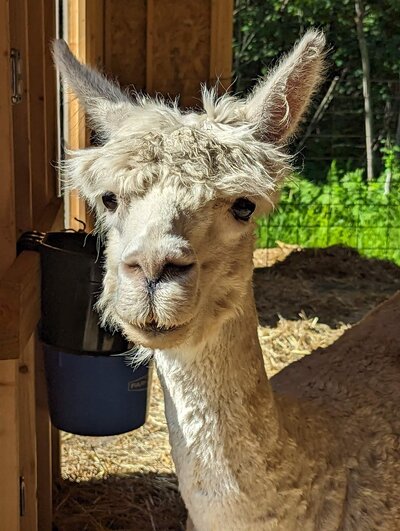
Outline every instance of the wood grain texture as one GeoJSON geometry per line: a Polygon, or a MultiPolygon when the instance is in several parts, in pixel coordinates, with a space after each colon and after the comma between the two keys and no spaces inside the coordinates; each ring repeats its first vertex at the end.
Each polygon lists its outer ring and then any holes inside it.
{"type": "Polygon", "coordinates": [[[10,5],[10,31],[11,47],[19,50],[21,57],[20,63],[21,75],[22,100],[17,104],[12,105],[13,125],[14,163],[15,195],[18,200],[16,200],[15,209],[17,236],[33,227],[32,192],[32,188],[30,168],[30,143],[29,112],[30,108],[29,103],[29,83],[27,67],[28,53],[27,18],[27,6],[25,0],[14,0],[10,5]]]}
{"type": "Polygon", "coordinates": [[[38,530],[38,520],[36,491],[37,483],[37,464],[36,431],[35,388],[35,339],[33,334],[26,345],[21,354],[19,361],[19,380],[18,384],[19,394],[19,458],[20,476],[24,478],[25,488],[25,511],[21,519],[20,525],[21,531],[34,531],[38,530]]]}
{"type": "Polygon", "coordinates": [[[211,5],[209,0],[189,0],[182,2],[175,0],[148,0],[147,32],[148,36],[147,53],[147,90],[153,94],[157,92],[174,97],[181,95],[180,104],[185,107],[199,104],[200,90],[200,83],[208,80],[210,68],[211,16],[211,5]]]}
{"type": "MultiPolygon", "coordinates": [[[[97,63],[103,62],[103,47],[104,31],[103,18],[104,0],[68,0],[68,43],[72,51],[80,61],[96,66],[102,66],[97,63]]],[[[78,149],[86,147],[89,143],[90,132],[86,125],[85,113],[74,94],[69,93],[67,98],[68,114],[68,136],[67,141],[69,149],[78,149]]],[[[86,229],[91,231],[93,222],[84,202],[74,190],[65,194],[65,200],[68,205],[68,228],[79,230],[82,226],[76,219],[83,221],[86,225],[86,229]]]]}
{"type": "Polygon", "coordinates": [[[61,448],[60,433],[58,429],[51,425],[51,439],[50,443],[51,453],[51,458],[52,480],[53,484],[57,484],[58,482],[62,480],[61,469],[61,448]]]}
{"type": "Polygon", "coordinates": [[[0,511],[1,519],[0,527],[5,530],[19,531],[20,527],[19,484],[19,445],[18,404],[19,400],[18,389],[18,363],[12,359],[7,361],[0,361],[0,468],[1,472],[0,491],[0,511]]]}
{"type": "MultiPolygon", "coordinates": [[[[86,0],[69,0],[68,5],[68,43],[73,53],[83,62],[86,60],[86,0]]],[[[88,133],[86,129],[86,122],[84,110],[77,99],[74,94],[70,92],[67,96],[68,116],[68,136],[67,141],[69,149],[79,149],[87,146],[88,133]]],[[[65,200],[68,204],[69,219],[68,224],[68,228],[79,230],[82,226],[74,220],[76,218],[86,222],[86,209],[84,201],[79,198],[76,192],[72,191],[65,195],[65,200]]]]}
{"type": "Polygon", "coordinates": [[[37,458],[37,494],[38,516],[38,531],[52,531],[52,460],[51,437],[51,427],[49,415],[47,392],[47,388],[44,365],[43,350],[40,342],[36,339],[35,346],[35,370],[36,392],[36,424],[37,458]]]}
{"type": "Polygon", "coordinates": [[[38,220],[47,202],[46,155],[45,120],[45,94],[43,68],[44,49],[43,6],[43,0],[27,0],[28,34],[28,53],[27,60],[29,91],[29,116],[30,138],[30,164],[32,191],[33,225],[38,220]]]}
{"type": "Polygon", "coordinates": [[[102,69],[104,64],[104,20],[105,0],[86,0],[87,7],[86,10],[86,60],[93,66],[102,69]]]}
{"type": "MultiPolygon", "coordinates": [[[[31,251],[24,251],[17,258],[9,269],[0,280],[0,359],[15,359],[20,356],[35,329],[40,317],[40,257],[38,253],[31,251]]],[[[44,210],[41,218],[38,222],[37,228],[42,231],[59,230],[62,226],[61,220],[62,206],[59,200],[48,204],[44,210]]]]}
{"type": "Polygon", "coordinates": [[[232,77],[233,43],[233,0],[211,0],[211,30],[210,53],[210,59],[209,82],[213,85],[218,82],[222,91],[228,89],[231,83],[232,77]]]}
{"type": "Polygon", "coordinates": [[[58,153],[57,140],[58,131],[57,122],[57,103],[58,105],[56,74],[51,53],[51,42],[56,38],[55,17],[56,17],[54,0],[43,0],[43,10],[42,14],[43,20],[43,68],[45,112],[44,120],[45,140],[45,184],[46,204],[57,196],[57,180],[58,176],[55,167],[57,160],[58,153]]]}
{"type": "Polygon", "coordinates": [[[117,79],[122,86],[133,85],[138,91],[146,89],[146,0],[105,0],[105,70],[108,74],[117,79]]]}
{"type": "Polygon", "coordinates": [[[40,258],[38,253],[31,251],[26,251],[20,254],[9,270],[3,277],[0,282],[0,359],[15,359],[19,357],[32,334],[40,317],[40,258]]]}
{"type": "Polygon", "coordinates": [[[14,259],[16,250],[15,225],[14,192],[14,184],[13,173],[14,169],[13,154],[12,114],[11,103],[10,54],[9,15],[9,6],[7,0],[0,0],[0,122],[1,134],[0,165],[1,184],[0,191],[0,236],[2,245],[0,256],[0,278],[11,264],[14,259]]]}

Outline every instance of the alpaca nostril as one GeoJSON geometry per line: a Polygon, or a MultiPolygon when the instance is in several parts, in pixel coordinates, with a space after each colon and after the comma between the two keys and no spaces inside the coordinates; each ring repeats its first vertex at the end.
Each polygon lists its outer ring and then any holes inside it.
{"type": "Polygon", "coordinates": [[[190,271],[194,266],[194,263],[184,264],[175,263],[171,262],[169,262],[164,265],[160,277],[169,277],[178,276],[185,273],[190,271]]]}
{"type": "Polygon", "coordinates": [[[147,287],[150,292],[154,292],[158,283],[162,281],[168,281],[180,276],[188,272],[194,267],[194,263],[186,264],[171,263],[167,262],[162,268],[162,269],[157,277],[146,278],[147,287]]]}

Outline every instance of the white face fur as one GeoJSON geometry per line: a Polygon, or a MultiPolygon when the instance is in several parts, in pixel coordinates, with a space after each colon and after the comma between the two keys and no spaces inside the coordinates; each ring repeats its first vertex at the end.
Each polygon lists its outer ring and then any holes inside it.
{"type": "Polygon", "coordinates": [[[106,236],[106,272],[100,305],[104,320],[122,329],[130,340],[149,348],[170,348],[182,343],[198,343],[217,326],[243,308],[251,280],[254,216],[270,210],[280,184],[290,169],[283,144],[294,132],[320,79],[323,62],[324,37],[312,30],[306,34],[296,47],[258,87],[248,99],[243,101],[227,96],[217,99],[213,92],[203,91],[204,112],[182,114],[176,106],[138,97],[132,100],[99,74],[78,63],[62,41],[55,43],[55,57],[64,79],[78,95],[92,120],[94,127],[103,137],[104,145],[73,153],[66,165],[67,178],[71,186],[76,187],[96,210],[100,229],[106,236]]]}
{"type": "MultiPolygon", "coordinates": [[[[128,206],[117,222],[110,221],[111,228],[108,233],[107,266],[102,303],[107,319],[122,327],[129,338],[135,342],[151,348],[169,348],[184,340],[197,342],[217,324],[231,315],[240,304],[246,283],[251,279],[252,222],[235,219],[233,207],[246,218],[254,203],[237,203],[232,199],[213,199],[199,203],[187,201],[188,190],[178,190],[173,186],[164,186],[160,183],[156,185],[143,197],[131,197],[127,199],[128,206]]],[[[117,217],[117,211],[108,216],[117,217]]]]}

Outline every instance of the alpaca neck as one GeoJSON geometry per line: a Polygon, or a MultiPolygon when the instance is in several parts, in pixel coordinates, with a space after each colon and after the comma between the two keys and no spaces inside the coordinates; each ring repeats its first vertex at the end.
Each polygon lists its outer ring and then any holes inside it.
{"type": "Polygon", "coordinates": [[[324,418],[281,397],[274,397],[265,370],[257,333],[257,320],[253,297],[249,290],[246,307],[242,315],[222,325],[218,332],[206,343],[196,349],[169,351],[155,351],[156,364],[164,392],[165,406],[173,457],[183,498],[197,530],[211,530],[264,531],[277,528],[293,531],[299,529],[312,530],[316,521],[322,522],[320,529],[337,530],[346,491],[346,475],[333,460],[335,441],[334,433],[329,432],[324,418]],[[330,494],[332,488],[335,493],[334,501],[330,494]]]}
{"type": "Polygon", "coordinates": [[[285,433],[265,370],[257,333],[257,319],[253,296],[249,289],[243,314],[223,324],[217,332],[205,343],[189,350],[156,351],[156,362],[165,397],[165,405],[173,456],[178,474],[183,467],[193,466],[210,476],[216,471],[224,476],[222,488],[246,489],[252,487],[244,485],[241,476],[241,467],[255,467],[265,465],[265,460],[281,451],[285,438],[285,433]],[[234,457],[240,455],[240,462],[236,463],[234,457]],[[259,463],[257,458],[263,446],[259,463]]]}

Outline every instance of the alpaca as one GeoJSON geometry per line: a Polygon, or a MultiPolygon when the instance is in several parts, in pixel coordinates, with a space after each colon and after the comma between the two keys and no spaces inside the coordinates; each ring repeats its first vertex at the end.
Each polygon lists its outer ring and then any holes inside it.
{"type": "Polygon", "coordinates": [[[392,530],[400,528],[400,423],[398,409],[400,372],[397,360],[365,354],[365,360],[352,359],[348,349],[328,359],[317,352],[268,380],[257,335],[257,320],[252,287],[253,218],[272,209],[281,184],[290,171],[290,159],[284,148],[294,133],[323,74],[325,41],[321,32],[310,30],[247,99],[241,100],[226,94],[218,99],[214,91],[203,89],[203,112],[181,112],[176,104],[125,93],[99,73],[79,63],[62,40],[55,43],[54,56],[63,79],[79,98],[103,144],[71,153],[65,169],[68,180],[97,212],[97,223],[106,240],[105,277],[100,304],[103,320],[122,330],[131,341],[142,346],[140,356],[153,355],[163,389],[172,452],[182,496],[188,510],[188,531],[268,531],[392,530]],[[374,367],[379,378],[370,378],[374,367]]]}

